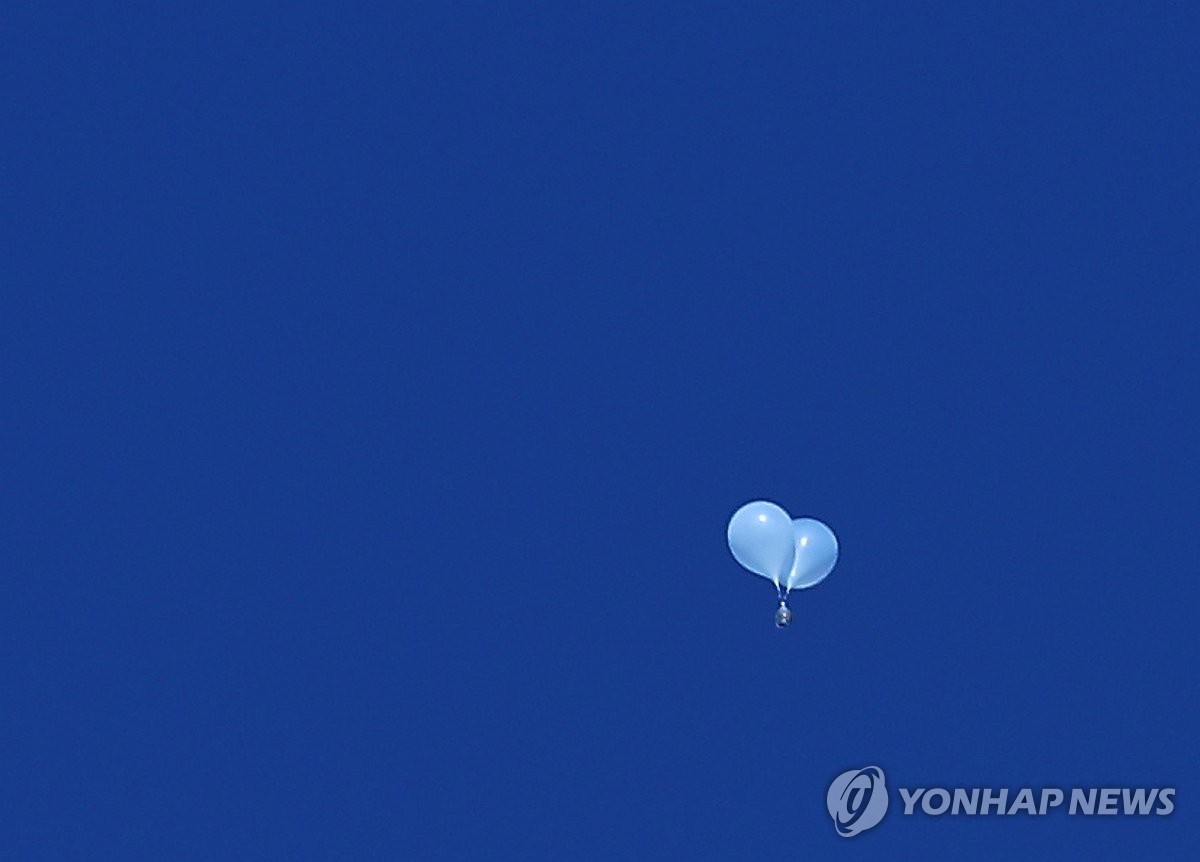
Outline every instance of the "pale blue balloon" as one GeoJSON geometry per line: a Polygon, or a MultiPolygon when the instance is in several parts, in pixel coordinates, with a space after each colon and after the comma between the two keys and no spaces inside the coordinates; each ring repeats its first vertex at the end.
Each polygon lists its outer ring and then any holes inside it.
{"type": "Polygon", "coordinates": [[[730,520],[727,533],[729,547],[735,559],[748,570],[771,580],[778,586],[782,585],[787,574],[792,569],[795,545],[793,524],[787,512],[775,504],[765,501],[755,501],[745,505],[736,511],[730,520]]]}
{"type": "Polygon", "coordinates": [[[792,524],[794,537],[794,560],[785,583],[788,589],[805,589],[816,585],[826,578],[835,566],[838,556],[838,545],[836,537],[829,527],[819,521],[809,518],[794,519],[792,524]]]}

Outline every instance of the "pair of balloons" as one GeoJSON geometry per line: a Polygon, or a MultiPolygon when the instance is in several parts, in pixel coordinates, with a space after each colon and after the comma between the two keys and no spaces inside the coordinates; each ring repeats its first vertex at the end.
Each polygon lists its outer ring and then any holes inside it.
{"type": "Polygon", "coordinates": [[[781,506],[765,501],[754,501],[739,508],[730,519],[727,533],[729,546],[734,558],[746,569],[770,580],[781,590],[804,589],[820,583],[833,569],[838,557],[838,545],[835,535],[825,524],[810,518],[793,519],[781,506]]]}

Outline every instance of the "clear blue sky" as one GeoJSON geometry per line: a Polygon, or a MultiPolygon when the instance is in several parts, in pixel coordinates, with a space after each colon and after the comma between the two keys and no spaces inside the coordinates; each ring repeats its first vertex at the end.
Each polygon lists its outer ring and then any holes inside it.
{"type": "Polygon", "coordinates": [[[6,7],[0,304],[0,536],[3,711],[0,715],[0,855],[5,859],[390,859],[1193,858],[1197,836],[1198,350],[1200,27],[1188,4],[877,4],[463,3],[24,5],[6,7]],[[1166,818],[889,818],[853,841],[836,837],[823,798],[835,774],[871,763],[901,786],[1177,786],[1176,813],[1166,818]],[[832,525],[843,551],[832,577],[796,601],[790,630],[773,628],[774,589],[738,568],[724,544],[728,515],[759,496],[832,525]]]}

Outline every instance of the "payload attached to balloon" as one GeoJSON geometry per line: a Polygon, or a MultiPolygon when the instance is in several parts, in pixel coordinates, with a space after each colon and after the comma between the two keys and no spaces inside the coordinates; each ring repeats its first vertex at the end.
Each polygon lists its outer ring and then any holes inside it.
{"type": "Polygon", "coordinates": [[[832,530],[822,522],[808,517],[793,519],[783,508],[772,502],[759,500],[745,504],[734,513],[730,520],[727,532],[728,544],[734,558],[746,569],[771,581],[776,586],[780,607],[776,614],[776,624],[781,628],[790,624],[792,616],[787,607],[788,594],[794,589],[807,589],[817,585],[829,575],[836,563],[838,555],[838,542],[832,530]]]}

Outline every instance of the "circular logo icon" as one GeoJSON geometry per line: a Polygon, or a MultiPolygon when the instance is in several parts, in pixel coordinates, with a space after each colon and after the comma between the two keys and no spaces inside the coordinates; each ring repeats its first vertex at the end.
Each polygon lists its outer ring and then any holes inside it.
{"type": "Polygon", "coordinates": [[[883,819],[889,804],[883,771],[878,766],[870,766],[859,769],[846,771],[834,779],[827,792],[827,808],[839,835],[843,837],[852,837],[875,826],[883,819]]]}

